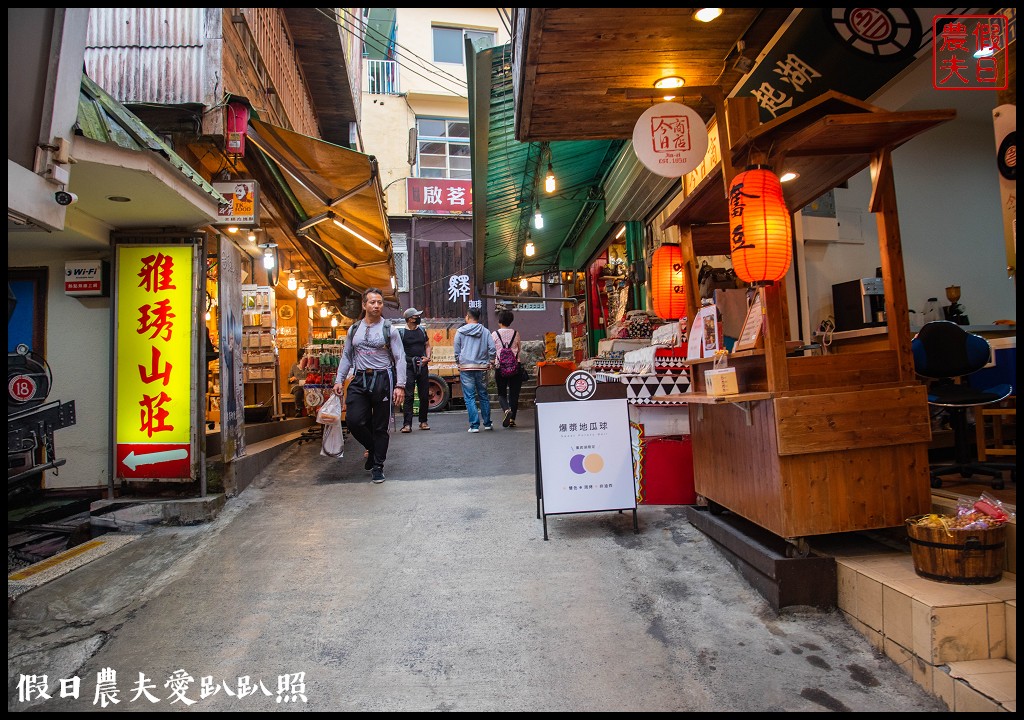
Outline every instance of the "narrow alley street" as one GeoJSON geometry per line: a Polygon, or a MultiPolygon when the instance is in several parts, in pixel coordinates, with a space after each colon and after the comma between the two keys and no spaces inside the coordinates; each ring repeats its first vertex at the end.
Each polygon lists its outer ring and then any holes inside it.
{"type": "Polygon", "coordinates": [[[9,711],[743,711],[944,711],[943,702],[925,692],[834,612],[800,609],[776,613],[675,506],[640,506],[638,535],[628,514],[602,513],[549,517],[549,542],[536,515],[533,411],[522,412],[517,429],[467,434],[464,412],[433,414],[433,430],[393,435],[384,485],[370,484],[359,446],[349,437],[343,461],[321,457],[315,444],[292,445],[213,522],[201,526],[155,528],[134,542],[19,597],[8,610],[9,711]],[[21,675],[47,675],[50,700],[19,701],[21,675]],[[107,668],[115,669],[117,693],[97,700],[97,674],[107,668]],[[61,697],[60,678],[81,678],[79,698],[61,697]],[[144,673],[152,700],[138,689],[144,673]]]}

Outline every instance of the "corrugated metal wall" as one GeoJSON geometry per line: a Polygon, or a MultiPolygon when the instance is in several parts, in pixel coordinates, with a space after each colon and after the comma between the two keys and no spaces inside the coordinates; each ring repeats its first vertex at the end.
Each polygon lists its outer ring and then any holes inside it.
{"type": "Polygon", "coordinates": [[[639,161],[631,144],[627,143],[622,149],[609,172],[604,185],[606,219],[611,222],[640,221],[644,220],[650,211],[656,207],[673,185],[679,186],[681,181],[678,177],[664,177],[651,172],[639,161]]]}
{"type": "Polygon", "coordinates": [[[149,102],[163,104],[203,103],[205,8],[91,8],[89,18],[85,59],[86,72],[92,79],[122,102],[129,103],[149,102]]]}

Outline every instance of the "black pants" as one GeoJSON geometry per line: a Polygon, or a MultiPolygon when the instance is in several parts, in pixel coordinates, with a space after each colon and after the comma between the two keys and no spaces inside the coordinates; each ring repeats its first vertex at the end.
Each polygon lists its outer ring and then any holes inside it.
{"type": "Polygon", "coordinates": [[[392,405],[391,395],[393,383],[389,370],[371,374],[356,373],[348,387],[346,403],[346,425],[350,433],[370,454],[374,465],[383,467],[386,459],[389,442],[388,425],[390,420],[392,405]]]}
{"type": "Polygon", "coordinates": [[[495,372],[498,398],[500,406],[503,411],[509,410],[511,419],[515,420],[518,407],[518,402],[523,380],[519,373],[511,377],[503,377],[495,372]]]}
{"type": "Polygon", "coordinates": [[[412,426],[414,401],[413,396],[414,389],[418,392],[419,402],[419,410],[418,415],[420,423],[426,423],[429,405],[429,394],[428,369],[426,364],[415,365],[411,362],[407,362],[407,378],[405,387],[404,414],[404,426],[412,426]]]}

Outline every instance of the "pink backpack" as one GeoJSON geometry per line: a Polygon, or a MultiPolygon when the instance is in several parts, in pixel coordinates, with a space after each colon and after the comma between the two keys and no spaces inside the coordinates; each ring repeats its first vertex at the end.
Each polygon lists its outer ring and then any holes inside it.
{"type": "Polygon", "coordinates": [[[498,331],[496,334],[502,347],[498,350],[497,357],[497,366],[496,371],[499,376],[506,377],[513,377],[518,371],[518,360],[514,351],[510,346],[515,343],[516,332],[514,329],[511,341],[507,345],[498,331]]]}

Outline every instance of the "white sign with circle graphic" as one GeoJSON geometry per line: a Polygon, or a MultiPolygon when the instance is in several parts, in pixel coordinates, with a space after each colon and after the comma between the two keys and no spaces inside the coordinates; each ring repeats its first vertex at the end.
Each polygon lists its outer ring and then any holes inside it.
{"type": "Polygon", "coordinates": [[[633,148],[638,158],[650,171],[665,177],[680,177],[699,167],[703,160],[709,144],[708,132],[699,114],[690,107],[678,103],[665,102],[655,104],[643,113],[635,124],[632,139],[633,148]]]}
{"type": "Polygon", "coordinates": [[[596,379],[589,372],[580,370],[572,372],[566,380],[565,385],[568,394],[575,400],[586,400],[593,396],[597,387],[596,379]]]}
{"type": "Polygon", "coordinates": [[[586,402],[559,402],[537,403],[537,415],[544,513],[553,514],[636,508],[636,495],[630,437],[627,400],[623,399],[590,400],[586,402]]]}

